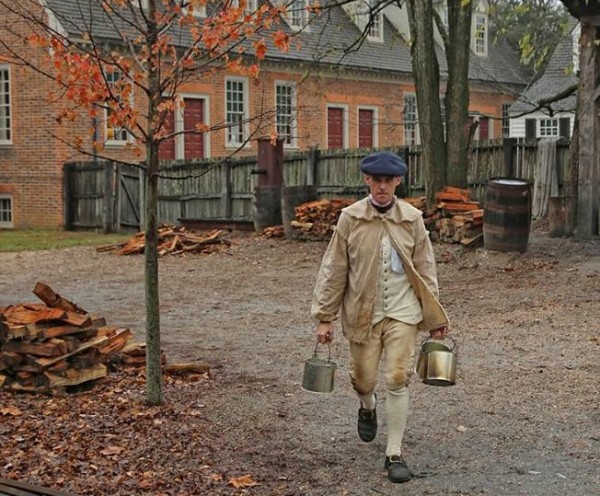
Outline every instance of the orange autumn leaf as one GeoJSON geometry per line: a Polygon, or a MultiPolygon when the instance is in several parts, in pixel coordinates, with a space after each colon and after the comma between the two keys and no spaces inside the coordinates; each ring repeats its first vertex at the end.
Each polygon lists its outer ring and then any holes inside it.
{"type": "Polygon", "coordinates": [[[255,51],[256,57],[260,60],[264,59],[267,51],[267,48],[264,40],[262,39],[253,43],[255,51]]]}
{"type": "Polygon", "coordinates": [[[249,474],[235,478],[230,479],[229,484],[230,485],[237,489],[256,486],[258,483],[254,481],[251,475],[249,474]]]}
{"type": "Polygon", "coordinates": [[[282,51],[285,52],[289,51],[290,39],[289,35],[281,30],[278,30],[272,35],[275,46],[282,51]]]}

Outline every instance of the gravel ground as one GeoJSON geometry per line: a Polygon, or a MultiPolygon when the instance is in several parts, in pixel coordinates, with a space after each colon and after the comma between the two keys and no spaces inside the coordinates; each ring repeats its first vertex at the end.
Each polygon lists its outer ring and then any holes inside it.
{"type": "MultiPolygon", "coordinates": [[[[184,401],[201,408],[203,427],[194,456],[213,467],[213,479],[202,493],[184,489],[186,481],[172,482],[170,490],[135,492],[141,494],[362,495],[494,495],[587,496],[600,494],[600,274],[600,242],[550,238],[542,229],[532,233],[527,254],[500,253],[445,244],[435,244],[442,300],[452,320],[451,332],[458,345],[457,385],[447,388],[426,386],[415,377],[411,383],[412,405],[405,442],[405,457],[417,477],[405,485],[389,484],[383,469],[386,429],[384,404],[380,405],[380,436],[371,444],[362,444],[355,431],[356,402],[347,374],[347,347],[339,329],[331,351],[338,366],[334,393],[323,396],[300,390],[304,361],[313,354],[314,338],[309,306],[317,269],[326,245],[322,242],[303,243],[257,237],[236,237],[228,250],[213,254],[164,257],[160,262],[162,344],[169,363],[197,361],[211,365],[211,377],[191,389],[167,387],[166,404],[184,401]],[[236,489],[226,481],[250,473],[258,486],[236,489]]],[[[46,252],[0,253],[0,306],[36,300],[31,291],[40,280],[87,310],[105,316],[109,324],[130,327],[141,341],[144,335],[143,256],[120,257],[82,247],[46,252]]],[[[179,463],[167,453],[161,453],[164,465],[179,463]]],[[[116,494],[96,487],[85,494],[116,494]]],[[[0,477],[9,473],[0,461],[0,477]]]]}

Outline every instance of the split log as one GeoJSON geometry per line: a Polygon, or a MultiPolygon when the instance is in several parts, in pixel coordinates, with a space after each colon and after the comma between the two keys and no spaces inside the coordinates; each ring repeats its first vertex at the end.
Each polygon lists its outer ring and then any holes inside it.
{"type": "Polygon", "coordinates": [[[49,387],[64,387],[77,385],[107,376],[107,367],[103,364],[99,363],[93,367],[85,369],[77,369],[73,368],[66,371],[64,375],[59,375],[48,372],[43,373],[48,380],[49,387]]]}
{"type": "Polygon", "coordinates": [[[87,312],[77,305],[69,300],[61,296],[45,283],[38,282],[32,292],[49,307],[62,309],[68,312],[86,314],[87,312]]]}
{"type": "Polygon", "coordinates": [[[177,375],[198,374],[202,374],[210,372],[210,366],[206,364],[183,363],[181,364],[170,364],[163,366],[162,370],[168,374],[177,375]]]}

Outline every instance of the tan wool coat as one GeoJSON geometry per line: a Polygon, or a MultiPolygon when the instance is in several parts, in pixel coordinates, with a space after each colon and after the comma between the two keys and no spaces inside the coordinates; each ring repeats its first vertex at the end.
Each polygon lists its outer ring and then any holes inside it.
{"type": "Polygon", "coordinates": [[[342,210],[333,236],[324,255],[314,291],[311,313],[314,318],[323,322],[335,321],[340,308],[343,333],[350,341],[358,343],[365,341],[369,335],[375,303],[378,272],[380,261],[382,235],[387,232],[403,263],[407,277],[414,289],[423,309],[423,319],[418,325],[419,330],[430,330],[449,324],[448,317],[438,299],[438,287],[433,249],[420,211],[402,200],[396,200],[394,206],[384,215],[377,213],[367,197],[342,210]]]}

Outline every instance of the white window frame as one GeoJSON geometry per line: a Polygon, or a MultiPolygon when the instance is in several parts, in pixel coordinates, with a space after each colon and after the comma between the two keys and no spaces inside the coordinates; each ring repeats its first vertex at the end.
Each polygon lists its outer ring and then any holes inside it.
{"type": "Polygon", "coordinates": [[[224,109],[226,126],[224,130],[225,134],[225,140],[226,148],[238,148],[241,146],[248,146],[248,144],[244,145],[249,136],[249,87],[248,78],[240,77],[226,77],[225,82],[224,109]],[[230,113],[227,108],[229,102],[228,97],[228,87],[229,83],[242,83],[242,103],[243,107],[242,112],[236,114],[242,116],[241,130],[243,139],[240,141],[232,139],[233,131],[229,117],[230,113]]]}
{"type": "Polygon", "coordinates": [[[13,198],[12,194],[0,194],[0,228],[10,228],[14,227],[14,205],[13,198]],[[2,205],[8,199],[9,207],[7,211],[3,210],[2,205]],[[10,221],[3,220],[3,215],[6,211],[10,217],[10,221]]]}
{"type": "Polygon", "coordinates": [[[369,26],[368,30],[366,34],[369,41],[384,42],[383,31],[384,20],[382,11],[377,12],[374,17],[371,14],[372,9],[377,8],[378,0],[360,0],[357,6],[356,14],[357,16],[357,25],[361,30],[365,30],[369,26]],[[370,27],[369,24],[370,20],[372,21],[370,27]]]}
{"type": "MultiPolygon", "coordinates": [[[[109,131],[108,116],[109,108],[104,108],[104,131],[105,141],[107,146],[123,146],[132,141],[132,134],[125,128],[116,127],[112,137],[109,137],[109,131]],[[120,134],[121,138],[114,138],[115,134],[120,134]]],[[[115,71],[105,73],[105,77],[109,85],[114,84],[121,78],[125,77],[123,73],[119,69],[113,70],[115,71]],[[115,73],[119,73],[120,75],[119,79],[112,81],[112,78],[115,73]]],[[[130,105],[133,105],[133,91],[131,94],[130,105]]]]}
{"type": "Polygon", "coordinates": [[[404,144],[409,146],[412,145],[420,145],[420,136],[418,112],[418,106],[416,94],[412,93],[404,93],[403,100],[403,124],[404,132],[403,134],[404,144]],[[414,114],[413,118],[409,121],[407,121],[407,97],[414,101],[414,114]],[[412,130],[412,136],[409,137],[407,134],[407,122],[415,127],[412,130]]]}
{"type": "Polygon", "coordinates": [[[539,138],[550,137],[559,137],[559,118],[539,118],[537,124],[537,134],[539,138]]]}
{"type": "MultiPolygon", "coordinates": [[[[193,8],[193,17],[201,18],[205,18],[206,16],[206,6],[204,5],[195,5],[193,8]]],[[[188,11],[188,7],[183,7],[181,12],[185,15],[187,15],[188,11]]]]}
{"type": "Polygon", "coordinates": [[[291,29],[295,31],[306,30],[308,24],[309,18],[307,7],[308,7],[308,0],[290,0],[287,5],[286,20],[291,29]]]}
{"type": "Polygon", "coordinates": [[[357,147],[359,147],[360,139],[360,120],[359,118],[360,114],[360,110],[369,110],[373,111],[373,118],[372,127],[373,137],[372,135],[373,148],[379,148],[379,142],[378,113],[378,106],[359,105],[357,108],[356,118],[357,126],[357,133],[356,137],[357,147]]]}
{"type": "MultiPolygon", "coordinates": [[[[244,14],[247,15],[253,14],[257,10],[258,6],[258,4],[257,0],[247,0],[246,2],[246,6],[244,9],[244,14]]],[[[230,7],[237,8],[239,7],[240,1],[241,0],[230,0],[230,7]]]]}
{"type": "Polygon", "coordinates": [[[11,75],[10,66],[7,64],[0,64],[0,73],[6,75],[6,80],[4,77],[0,78],[0,108],[5,109],[5,114],[0,124],[0,145],[11,145],[13,142],[12,109],[11,80],[11,75]]]}
{"type": "Polygon", "coordinates": [[[487,56],[488,52],[488,18],[486,14],[482,13],[474,13],[473,18],[472,47],[474,53],[479,56],[487,56]]]}
{"type": "Polygon", "coordinates": [[[298,148],[297,137],[297,121],[298,117],[297,100],[297,87],[296,82],[287,80],[275,80],[275,109],[276,113],[275,122],[275,128],[279,138],[286,136],[283,139],[283,144],[285,148],[298,148]],[[290,120],[287,124],[290,128],[290,134],[288,137],[286,134],[280,133],[280,128],[286,125],[282,122],[280,126],[279,98],[279,92],[280,88],[291,88],[291,106],[289,115],[284,116],[290,120]]]}
{"type": "MultiPolygon", "coordinates": [[[[177,97],[176,111],[174,113],[174,132],[177,133],[175,137],[175,160],[182,160],[186,159],[185,154],[185,142],[186,134],[181,134],[184,130],[184,115],[185,107],[182,105],[185,99],[204,100],[204,124],[209,125],[210,121],[210,100],[208,95],[193,93],[180,93],[177,97]]],[[[211,155],[209,133],[204,131],[203,135],[205,158],[210,158],[211,155]]]]}
{"type": "Polygon", "coordinates": [[[344,104],[328,103],[326,105],[325,120],[325,124],[326,138],[325,142],[328,148],[329,141],[328,110],[331,108],[343,109],[343,143],[342,148],[345,149],[349,148],[349,133],[348,110],[348,105],[344,104]]]}

